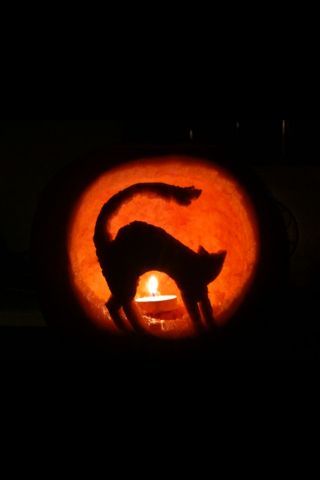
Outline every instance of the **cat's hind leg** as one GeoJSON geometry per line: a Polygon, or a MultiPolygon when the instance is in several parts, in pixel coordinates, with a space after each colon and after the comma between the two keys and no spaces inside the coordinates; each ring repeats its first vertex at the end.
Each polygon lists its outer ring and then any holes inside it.
{"type": "Polygon", "coordinates": [[[197,302],[195,299],[189,297],[188,295],[182,294],[182,298],[188,313],[196,329],[199,333],[204,331],[204,326],[202,323],[202,321],[200,313],[197,302]]]}
{"type": "Polygon", "coordinates": [[[126,331],[129,329],[126,325],[125,319],[122,316],[120,312],[121,305],[116,299],[114,296],[111,296],[108,301],[107,300],[106,306],[115,325],[122,331],[126,331]]]}
{"type": "Polygon", "coordinates": [[[143,320],[139,310],[137,306],[134,301],[128,301],[123,304],[123,309],[125,313],[128,320],[134,329],[135,331],[140,332],[140,333],[144,331],[142,324],[143,324],[143,320]]]}

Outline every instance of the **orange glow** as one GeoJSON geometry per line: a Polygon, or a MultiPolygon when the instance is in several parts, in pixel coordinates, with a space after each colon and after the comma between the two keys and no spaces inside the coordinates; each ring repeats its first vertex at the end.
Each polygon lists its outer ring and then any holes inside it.
{"type": "MultiPolygon", "coordinates": [[[[208,251],[213,253],[223,249],[227,251],[226,261],[219,277],[209,285],[209,297],[214,310],[217,323],[221,325],[225,324],[241,303],[250,285],[258,259],[259,241],[254,210],[245,192],[235,179],[221,168],[203,160],[180,156],[172,156],[134,161],[108,171],[92,182],[79,199],[73,214],[69,229],[68,246],[70,273],[74,289],[84,310],[94,324],[116,333],[117,329],[108,315],[105,303],[110,295],[110,291],[100,269],[93,242],[94,227],[101,208],[106,201],[117,192],[133,184],[140,182],[162,182],[180,186],[194,186],[202,190],[202,195],[186,208],[172,202],[168,203],[158,198],[148,198],[139,195],[123,206],[116,217],[111,220],[111,231],[114,238],[121,227],[135,220],[144,221],[163,228],[174,237],[196,252],[200,244],[208,251]]],[[[195,333],[193,326],[183,307],[180,293],[174,281],[162,272],[148,272],[141,276],[136,296],[141,297],[159,290],[162,295],[178,295],[179,317],[167,320],[163,329],[157,330],[144,318],[146,331],[152,335],[168,338],[178,338],[191,336],[195,333]],[[157,287],[153,279],[150,291],[150,277],[156,275],[157,287]]]]}

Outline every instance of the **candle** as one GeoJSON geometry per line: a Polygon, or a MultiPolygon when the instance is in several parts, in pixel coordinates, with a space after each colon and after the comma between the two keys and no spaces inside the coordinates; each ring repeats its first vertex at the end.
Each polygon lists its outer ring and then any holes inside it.
{"type": "Polygon", "coordinates": [[[164,312],[168,312],[173,310],[177,308],[177,295],[161,295],[158,291],[158,281],[156,277],[152,275],[147,282],[147,286],[150,296],[142,297],[135,300],[144,314],[158,314],[164,312]]]}

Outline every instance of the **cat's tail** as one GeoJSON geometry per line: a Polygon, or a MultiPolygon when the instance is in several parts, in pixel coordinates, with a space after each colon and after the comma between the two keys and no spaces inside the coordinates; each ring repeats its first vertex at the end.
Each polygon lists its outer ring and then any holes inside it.
{"type": "Polygon", "coordinates": [[[175,186],[163,183],[156,183],[141,183],[135,184],[119,192],[109,199],[104,205],[101,210],[96,223],[94,237],[94,241],[97,251],[104,248],[107,244],[112,242],[112,238],[109,227],[111,219],[115,216],[122,206],[138,194],[141,194],[153,197],[159,197],[165,200],[173,200],[179,204],[187,207],[192,201],[198,198],[201,194],[201,190],[197,189],[194,187],[183,187],[175,186]]]}

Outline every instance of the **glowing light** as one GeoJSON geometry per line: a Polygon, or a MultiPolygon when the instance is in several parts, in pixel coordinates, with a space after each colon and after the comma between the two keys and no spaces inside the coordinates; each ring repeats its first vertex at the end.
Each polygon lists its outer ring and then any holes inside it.
{"type": "Polygon", "coordinates": [[[157,277],[154,275],[150,276],[150,277],[147,282],[147,288],[150,295],[155,296],[159,294],[158,289],[159,283],[157,277]]]}
{"type": "MultiPolygon", "coordinates": [[[[253,204],[240,185],[229,173],[213,164],[200,159],[183,156],[146,158],[127,163],[101,174],[83,192],[75,206],[68,233],[68,251],[72,286],[81,306],[93,323],[100,328],[119,333],[118,329],[110,319],[105,305],[111,294],[109,287],[101,271],[94,246],[93,235],[97,218],[105,201],[121,190],[136,183],[147,182],[161,182],[181,186],[194,185],[203,191],[201,197],[186,208],[174,202],[166,203],[163,199],[152,196],[139,195],[124,205],[110,223],[111,236],[115,238],[120,229],[134,221],[142,221],[161,228],[196,253],[202,244],[210,254],[222,250],[228,251],[223,270],[216,280],[208,285],[208,292],[218,326],[226,324],[240,305],[251,285],[259,258],[259,238],[256,214],[253,204]]],[[[163,310],[163,297],[176,296],[177,308],[183,309],[177,320],[170,320],[170,329],[153,332],[146,319],[144,327],[148,333],[165,338],[186,338],[194,335],[194,328],[185,309],[179,288],[173,280],[163,272],[154,270],[141,275],[136,295],[139,307],[143,308],[143,300],[153,315],[155,305],[163,310]]],[[[175,306],[170,305],[170,312],[174,310],[175,306]]]]}

